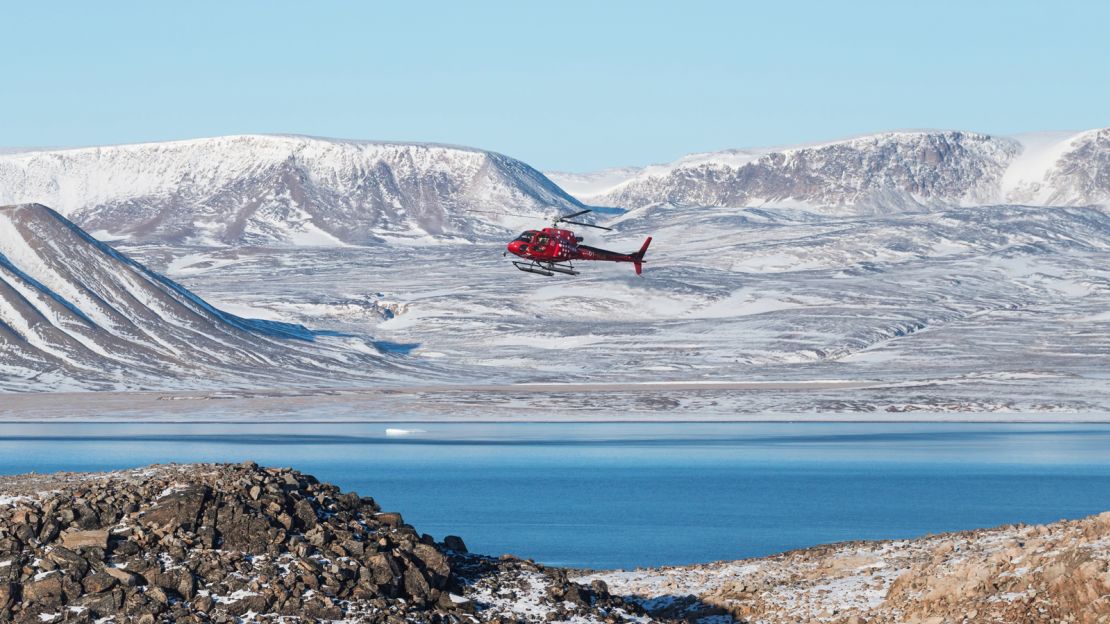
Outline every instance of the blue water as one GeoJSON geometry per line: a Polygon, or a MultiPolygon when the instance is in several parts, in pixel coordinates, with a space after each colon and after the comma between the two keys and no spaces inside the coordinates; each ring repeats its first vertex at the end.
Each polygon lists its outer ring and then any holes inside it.
{"type": "Polygon", "coordinates": [[[377,499],[385,509],[402,511],[407,521],[439,538],[448,533],[461,534],[473,551],[497,554],[508,552],[552,564],[599,568],[688,563],[755,556],[831,541],[904,537],[1017,522],[1043,522],[1110,510],[1110,425],[861,424],[798,423],[692,424],[39,424],[4,423],[0,425],[0,473],[112,469],[161,462],[254,460],[265,465],[291,466],[377,499]],[[387,438],[385,427],[420,428],[427,432],[387,438]]]}

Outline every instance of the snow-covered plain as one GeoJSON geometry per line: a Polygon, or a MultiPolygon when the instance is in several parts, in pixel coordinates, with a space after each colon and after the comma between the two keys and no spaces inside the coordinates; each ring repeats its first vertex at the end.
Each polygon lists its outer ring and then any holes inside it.
{"type": "MultiPolygon", "coordinates": [[[[619,249],[632,248],[649,232],[657,237],[642,279],[626,265],[590,264],[579,277],[546,278],[519,273],[502,257],[499,244],[444,244],[434,248],[397,246],[285,249],[124,246],[127,252],[174,277],[215,304],[247,315],[351,333],[379,346],[408,368],[398,379],[404,392],[338,392],[297,402],[261,392],[254,405],[300,417],[371,418],[727,418],[1100,420],[1110,409],[1110,214],[1099,208],[977,207],[889,217],[827,218],[793,212],[656,206],[614,219],[615,232],[589,241],[619,249]]],[[[321,377],[317,386],[335,388],[333,380],[321,377]]]]}

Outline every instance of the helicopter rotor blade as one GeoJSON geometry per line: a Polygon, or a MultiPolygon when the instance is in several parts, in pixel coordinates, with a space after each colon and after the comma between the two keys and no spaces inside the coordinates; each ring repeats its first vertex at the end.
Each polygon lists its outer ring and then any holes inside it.
{"type": "Polygon", "coordinates": [[[587,223],[563,220],[562,222],[582,226],[605,230],[608,231],[612,231],[612,228],[587,223]]]}
{"type": "Polygon", "coordinates": [[[586,209],[572,214],[571,214],[558,217],[558,221],[567,221],[568,219],[572,219],[583,215],[588,213],[592,211],[591,209],[586,209]]]}
{"type": "Polygon", "coordinates": [[[489,214],[501,216],[506,216],[521,217],[533,219],[541,218],[534,214],[510,213],[511,212],[498,211],[472,210],[468,210],[465,212],[474,213],[489,214]]]}

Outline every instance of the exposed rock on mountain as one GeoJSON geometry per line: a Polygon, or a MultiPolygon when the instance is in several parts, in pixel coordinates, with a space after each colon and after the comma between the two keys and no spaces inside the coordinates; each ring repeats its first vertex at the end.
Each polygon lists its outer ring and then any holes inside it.
{"type": "Polygon", "coordinates": [[[1008,138],[973,133],[928,131],[884,133],[817,145],[755,150],[737,150],[691,155],[669,164],[584,174],[551,174],[552,178],[586,203],[631,208],[660,203],[732,207],[770,205],[798,206],[834,215],[884,213],[986,204],[1085,205],[1110,201],[1110,128],[1074,134],[1045,134],[1008,138]]]}
{"type": "Polygon", "coordinates": [[[363,344],[362,353],[337,346],[344,338],[317,339],[319,334],[299,325],[244,318],[221,311],[179,285],[96,240],[50,208],[32,204],[0,208],[0,389],[40,390],[136,388],[157,387],[172,380],[176,387],[222,382],[227,385],[276,380],[311,383],[343,376],[366,378],[371,368],[380,368],[381,359],[363,344]]]}
{"type": "Polygon", "coordinates": [[[386,237],[458,236],[472,238],[503,232],[501,212],[534,214],[539,218],[580,208],[580,204],[533,168],[507,156],[475,149],[437,145],[342,141],[293,136],[253,135],[174,142],[0,154],[0,204],[33,202],[49,205],[88,230],[136,241],[314,245],[365,244],[386,237]]]}
{"type": "Polygon", "coordinates": [[[583,623],[629,621],[639,610],[608,594],[602,583],[589,587],[568,582],[566,573],[507,557],[498,560],[467,554],[462,539],[450,535],[439,544],[430,535],[420,535],[396,513],[383,513],[375,501],[288,469],[268,469],[251,464],[160,466],[116,473],[35,475],[0,478],[0,621],[33,624],[60,622],[241,622],[338,621],[388,624],[540,621],[547,612],[583,623]]]}

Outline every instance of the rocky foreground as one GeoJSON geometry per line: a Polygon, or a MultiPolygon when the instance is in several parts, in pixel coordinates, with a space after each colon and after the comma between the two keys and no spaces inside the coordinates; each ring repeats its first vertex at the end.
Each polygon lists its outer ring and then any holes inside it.
{"type": "Polygon", "coordinates": [[[601,581],[587,587],[569,582],[565,571],[549,569],[508,556],[497,559],[468,554],[462,540],[451,535],[440,542],[416,532],[398,513],[383,513],[373,499],[359,496],[289,469],[262,468],[250,462],[242,465],[167,465],[113,473],[28,475],[0,478],[0,622],[313,622],[320,621],[412,623],[504,622],[555,619],[583,622],[614,622],[645,619],[636,603],[610,596],[601,581]]]}
{"type": "Polygon", "coordinates": [[[293,470],[244,465],[172,465],[98,474],[65,473],[0,477],[0,622],[380,622],[385,623],[572,622],[576,624],[656,621],[861,624],[896,623],[1110,623],[1110,514],[1040,526],[1013,526],[899,541],[833,544],[756,560],[648,570],[572,574],[505,555],[497,559],[468,553],[461,538],[421,535],[397,513],[382,512],[373,499],[342,491],[293,470]]]}
{"type": "Polygon", "coordinates": [[[1045,525],[1019,525],[933,536],[911,540],[841,543],[794,551],[762,559],[650,570],[606,572],[576,577],[579,582],[604,581],[612,592],[640,598],[642,606],[659,615],[692,618],[723,609],[738,621],[768,624],[819,622],[830,624],[990,624],[1063,623],[1090,624],[1110,622],[1110,512],[1088,518],[1045,525]]]}

